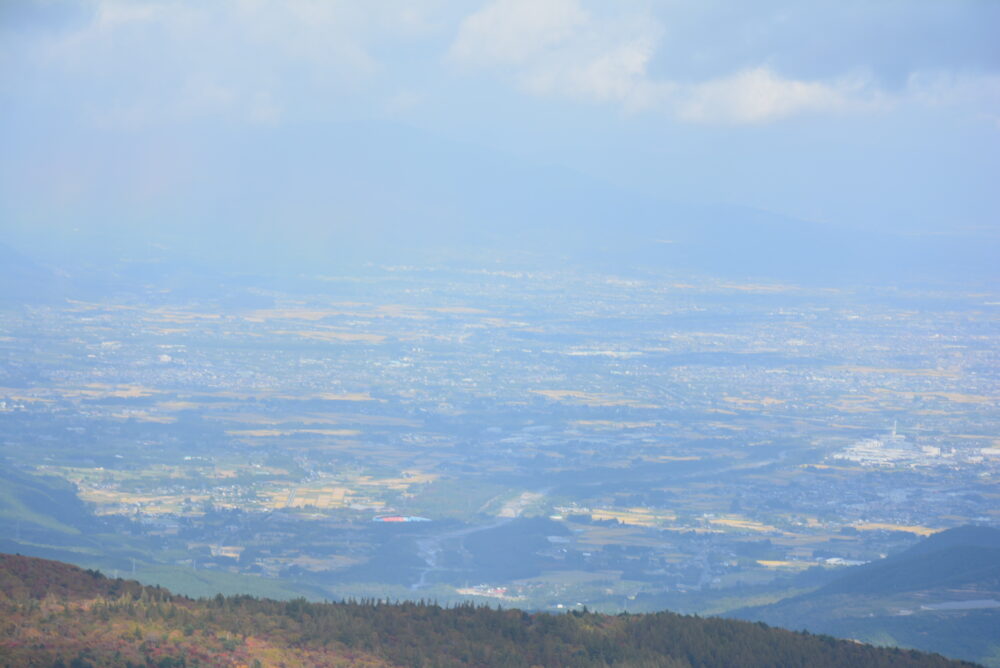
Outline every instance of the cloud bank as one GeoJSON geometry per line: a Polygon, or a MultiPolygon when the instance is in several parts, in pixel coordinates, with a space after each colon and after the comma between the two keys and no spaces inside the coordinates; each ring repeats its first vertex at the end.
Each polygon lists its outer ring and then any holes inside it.
{"type": "MultiPolygon", "coordinates": [[[[768,54],[720,76],[693,81],[656,77],[649,70],[658,52],[669,52],[672,45],[662,43],[666,28],[650,8],[608,16],[589,11],[579,0],[555,0],[546,4],[527,0],[496,0],[462,20],[448,54],[451,61],[470,69],[487,69],[511,77],[522,90],[533,95],[563,97],[593,103],[617,103],[628,111],[660,111],[679,121],[695,123],[751,124],[766,123],[805,113],[826,114],[869,112],[904,104],[968,102],[977,97],[992,98],[1000,91],[993,75],[964,74],[960,86],[938,73],[912,72],[907,86],[901,91],[884,91],[867,71],[857,70],[825,78],[799,78],[782,74],[770,64],[768,54]]],[[[682,53],[673,58],[688,57],[682,53]]]]}
{"type": "MultiPolygon", "coordinates": [[[[261,170],[281,163],[289,145],[315,145],[314,137],[353,123],[369,128],[337,156],[349,177],[352,163],[370,161],[370,143],[400,124],[444,141],[474,145],[538,164],[553,164],[630,191],[667,199],[732,203],[825,223],[917,230],[996,229],[1000,195],[993,182],[1000,168],[1000,3],[977,0],[755,0],[622,0],[612,3],[589,0],[212,0],[80,0],[6,0],[0,8],[0,231],[76,218],[90,201],[94,220],[124,219],[123,208],[135,207],[134,221],[146,214],[146,201],[190,203],[177,217],[241,194],[211,188],[226,176],[196,171],[210,158],[231,171],[245,169],[245,161],[227,158],[265,146],[261,170]]],[[[319,199],[335,211],[339,204],[328,198],[329,156],[317,153],[299,173],[306,185],[296,186],[284,165],[254,188],[297,193],[295,216],[319,199]]],[[[424,151],[399,181],[435,180],[426,149],[404,142],[397,151],[424,151]]],[[[369,172],[372,199],[380,192],[379,170],[396,169],[388,159],[369,172]]]]}
{"type": "Polygon", "coordinates": [[[36,95],[47,92],[26,82],[29,77],[49,81],[79,95],[82,109],[100,123],[125,126],[215,116],[255,123],[276,123],[288,114],[338,114],[363,104],[401,112],[434,95],[421,81],[507,81],[519,95],[605,106],[625,112],[659,114],[675,122],[707,124],[766,124],[797,116],[876,113],[900,106],[964,105],[987,115],[999,96],[1000,54],[976,32],[974,8],[1000,18],[1000,11],[966,2],[949,3],[948,12],[937,3],[831,3],[821,0],[805,14],[797,3],[770,0],[750,10],[739,3],[624,2],[608,4],[571,0],[493,0],[475,8],[450,0],[419,0],[407,3],[300,0],[224,0],[208,3],[155,0],[93,0],[65,21],[52,21],[61,6],[17,1],[0,18],[7,42],[2,53],[9,74],[36,95]],[[965,48],[940,43],[949,30],[973,37],[965,48]],[[891,21],[884,34],[872,34],[876,22],[891,21]],[[830,24],[829,34],[812,34],[824,19],[830,24]]]}

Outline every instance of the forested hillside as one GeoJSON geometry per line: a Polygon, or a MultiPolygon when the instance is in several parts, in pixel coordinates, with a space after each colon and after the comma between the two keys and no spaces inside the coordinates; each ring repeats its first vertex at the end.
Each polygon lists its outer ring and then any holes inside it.
{"type": "Polygon", "coordinates": [[[881,644],[915,648],[973,660],[991,667],[1000,665],[1000,531],[991,527],[964,526],[934,534],[901,553],[863,565],[846,569],[818,589],[767,605],[737,610],[729,614],[742,619],[798,628],[881,644]]]}
{"type": "Polygon", "coordinates": [[[429,603],[392,604],[376,601],[333,603],[281,602],[242,596],[194,600],[131,581],[110,578],[63,563],[14,555],[0,555],[0,665],[11,666],[524,666],[827,666],[957,666],[963,663],[918,652],[882,649],[829,637],[797,633],[739,621],[690,617],[667,613],[613,616],[582,612],[557,615],[467,606],[448,609],[429,603]]]}

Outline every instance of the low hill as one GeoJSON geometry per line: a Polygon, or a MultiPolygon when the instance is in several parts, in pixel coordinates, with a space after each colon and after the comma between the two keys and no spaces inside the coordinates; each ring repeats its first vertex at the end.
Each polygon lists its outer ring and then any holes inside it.
{"type": "Polygon", "coordinates": [[[194,600],[131,581],[115,579],[58,562],[14,555],[0,555],[0,665],[15,666],[191,666],[195,665],[376,666],[736,666],[959,666],[968,664],[914,651],[882,649],[852,642],[732,620],[696,618],[667,613],[610,616],[583,612],[556,615],[468,606],[446,609],[427,603],[392,604],[379,602],[309,603],[301,599],[283,602],[242,596],[194,600]]]}
{"type": "Polygon", "coordinates": [[[74,486],[62,478],[28,473],[0,465],[0,552],[16,553],[73,563],[83,567],[132,573],[141,582],[169,586],[175,591],[194,596],[212,595],[217,592],[246,593],[283,599],[302,597],[321,598],[324,592],[305,584],[215,570],[197,570],[169,563],[158,558],[158,548],[149,536],[135,535],[127,519],[116,518],[113,523],[106,517],[95,516],[78,495],[74,486]]]}
{"type": "Polygon", "coordinates": [[[1000,530],[987,527],[965,526],[935,534],[900,553],[878,561],[845,570],[840,576],[814,591],[768,605],[734,611],[731,615],[738,618],[858,639],[867,642],[916,648],[974,660],[992,666],[1000,666],[1000,530]]]}
{"type": "Polygon", "coordinates": [[[0,244],[0,308],[23,303],[52,303],[62,301],[73,286],[68,279],[41,265],[1,241],[0,244]]]}

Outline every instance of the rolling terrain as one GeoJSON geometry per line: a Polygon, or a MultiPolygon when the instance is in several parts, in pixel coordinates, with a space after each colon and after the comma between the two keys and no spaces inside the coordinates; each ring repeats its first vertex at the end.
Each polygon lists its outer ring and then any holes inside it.
{"type": "Polygon", "coordinates": [[[1000,664],[1000,531],[989,527],[964,526],[933,535],[902,552],[874,562],[848,569],[816,590],[774,603],[735,611],[732,615],[744,619],[857,639],[861,641],[940,652],[994,666],[1000,664]]]}
{"type": "Polygon", "coordinates": [[[581,611],[559,615],[467,605],[448,609],[426,602],[397,604],[372,600],[337,603],[309,603],[301,599],[284,602],[241,596],[194,600],[131,581],[107,578],[97,571],[86,571],[63,563],[15,555],[0,555],[0,663],[9,666],[247,665],[324,666],[733,666],[949,666],[970,665],[921,652],[876,647],[738,621],[680,616],[672,613],[604,615],[581,611]]]}

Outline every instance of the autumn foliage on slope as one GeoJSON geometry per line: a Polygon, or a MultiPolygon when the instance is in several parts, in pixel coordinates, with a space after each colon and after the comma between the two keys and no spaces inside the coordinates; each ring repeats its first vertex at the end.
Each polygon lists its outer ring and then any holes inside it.
{"type": "Polygon", "coordinates": [[[468,606],[446,609],[433,604],[366,601],[338,603],[281,602],[242,596],[192,600],[169,592],[51,561],[12,555],[0,555],[0,665],[11,666],[487,666],[656,666],[679,667],[748,665],[763,666],[816,666],[930,667],[963,665],[936,655],[887,649],[729,620],[688,617],[667,613],[640,615],[604,615],[585,612],[556,615],[468,606]]]}

